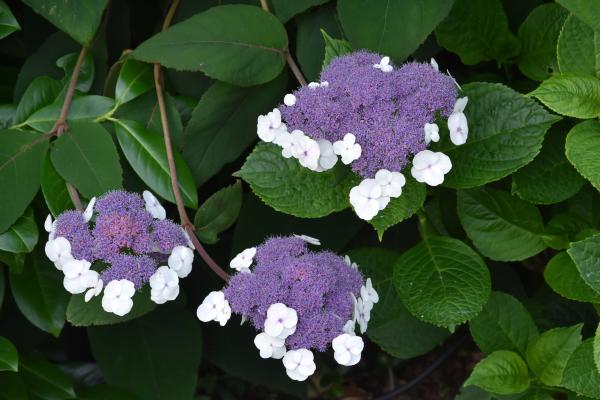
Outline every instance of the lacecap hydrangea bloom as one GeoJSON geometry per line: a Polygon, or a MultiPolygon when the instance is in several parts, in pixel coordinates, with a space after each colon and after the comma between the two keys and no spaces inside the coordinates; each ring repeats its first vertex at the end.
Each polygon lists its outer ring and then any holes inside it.
{"type": "Polygon", "coordinates": [[[151,300],[158,304],[173,300],[179,295],[179,278],[184,278],[190,273],[194,256],[189,238],[181,226],[166,219],[166,212],[152,193],[145,191],[142,196],[124,191],[112,191],[90,201],[85,211],[65,211],[54,222],[49,214],[44,226],[50,235],[45,247],[46,255],[64,275],[63,285],[67,291],[73,294],[85,293],[85,302],[104,292],[101,305],[105,311],[121,316],[127,314],[133,306],[133,295],[149,283],[151,300]]]}
{"type": "Polygon", "coordinates": [[[324,352],[331,346],[334,352],[334,358],[339,364],[349,366],[359,362],[364,344],[363,339],[355,333],[358,328],[361,334],[366,331],[372,308],[379,298],[369,278],[365,281],[356,264],[347,257],[343,257],[329,251],[314,251],[308,247],[320,245],[319,240],[303,235],[296,235],[287,237],[272,237],[259,246],[244,250],[232,260],[230,266],[239,272],[232,276],[224,290],[211,292],[197,309],[197,317],[204,322],[215,321],[225,326],[232,313],[241,315],[242,321],[249,320],[259,332],[253,341],[261,357],[281,359],[288,375],[291,379],[303,381],[316,371],[313,351],[324,352]]]}
{"type": "Polygon", "coordinates": [[[441,184],[453,165],[444,153],[427,150],[428,144],[441,140],[437,120],[446,119],[451,141],[456,145],[464,145],[468,136],[468,125],[464,111],[468,98],[458,98],[459,86],[451,76],[439,71],[437,63],[432,58],[431,63],[410,62],[400,66],[393,65],[388,58],[365,50],[334,58],[321,74],[319,83],[313,82],[285,96],[281,105],[266,115],[258,117],[257,132],[260,139],[280,146],[284,157],[297,159],[302,166],[318,173],[333,168],[338,161],[351,166],[352,170],[363,178],[362,182],[350,191],[349,200],[360,219],[370,220],[386,207],[390,200],[400,196],[406,180],[402,173],[412,161],[411,175],[418,181],[433,186],[441,184]]]}

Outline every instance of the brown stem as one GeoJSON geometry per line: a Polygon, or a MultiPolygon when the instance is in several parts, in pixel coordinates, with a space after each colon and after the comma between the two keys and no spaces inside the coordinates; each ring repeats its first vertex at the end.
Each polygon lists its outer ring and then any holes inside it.
{"type": "MultiPolygon", "coordinates": [[[[160,64],[155,62],[154,67],[154,77],[156,93],[157,97],[163,130],[164,141],[170,173],[171,183],[180,220],[182,225],[190,237],[194,246],[202,258],[211,269],[220,277],[227,282],[230,276],[211,258],[198,239],[195,232],[195,227],[191,222],[186,212],[179,187],[171,140],[170,128],[169,127],[163,91],[163,77],[160,64]]],[[[161,30],[167,29],[171,22],[180,0],[174,0],[168,12],[161,30]]]]}

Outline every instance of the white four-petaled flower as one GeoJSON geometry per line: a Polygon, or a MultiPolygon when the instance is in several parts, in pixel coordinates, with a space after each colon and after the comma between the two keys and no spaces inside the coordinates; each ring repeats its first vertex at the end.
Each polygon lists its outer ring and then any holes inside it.
{"type": "Polygon", "coordinates": [[[256,255],[256,250],[255,246],[250,248],[246,249],[241,252],[232,259],[230,263],[230,267],[236,270],[241,272],[243,271],[247,272],[252,264],[254,256],[256,255]]]}
{"type": "Polygon", "coordinates": [[[95,203],[96,201],[96,197],[93,197],[90,201],[86,207],[85,211],[83,212],[83,216],[85,221],[88,222],[90,221],[93,215],[95,203]]]}
{"type": "Polygon", "coordinates": [[[333,149],[336,155],[340,155],[343,163],[347,165],[359,158],[360,158],[362,151],[360,144],[356,143],[355,144],[356,138],[352,133],[348,133],[344,136],[343,140],[337,141],[333,144],[333,149]]]}
{"type": "Polygon", "coordinates": [[[286,94],[284,97],[283,101],[285,105],[289,107],[294,106],[296,102],[296,98],[295,95],[291,94],[286,94]]]}
{"type": "Polygon", "coordinates": [[[378,302],[379,298],[378,294],[374,288],[373,289],[371,278],[368,278],[365,285],[362,286],[360,290],[360,296],[364,303],[365,307],[369,309],[369,311],[373,309],[374,304],[378,302]]]}
{"type": "Polygon", "coordinates": [[[395,198],[399,197],[402,193],[402,189],[406,182],[406,180],[403,174],[399,172],[391,172],[385,169],[381,169],[376,173],[375,178],[376,183],[381,186],[382,192],[382,196],[390,197],[395,198]]]}
{"type": "Polygon", "coordinates": [[[231,316],[231,309],[229,303],[225,298],[223,292],[219,291],[213,291],[205,298],[197,310],[197,318],[203,322],[215,321],[219,322],[221,326],[225,325],[231,316]]]}
{"type": "Polygon", "coordinates": [[[62,270],[64,274],[63,285],[68,292],[74,294],[78,294],[82,293],[88,289],[97,285],[99,278],[98,272],[90,269],[91,263],[85,260],[76,260],[72,259],[64,264],[62,270]]]}
{"type": "Polygon", "coordinates": [[[61,236],[48,241],[45,246],[45,252],[48,258],[53,262],[57,269],[61,270],[64,264],[69,261],[73,259],[71,252],[71,246],[69,241],[65,238],[61,236]]]}
{"type": "Polygon", "coordinates": [[[151,300],[158,304],[162,304],[168,301],[171,301],[176,299],[179,293],[179,277],[177,273],[167,266],[160,266],[152,276],[150,277],[149,282],[151,289],[151,300]]]}
{"type": "Polygon", "coordinates": [[[168,265],[172,270],[176,272],[179,278],[184,278],[188,276],[191,271],[194,257],[193,251],[188,247],[179,245],[174,248],[173,249],[168,259],[168,265]]]}
{"type": "Polygon", "coordinates": [[[297,159],[301,165],[314,171],[319,170],[320,147],[318,142],[307,136],[303,135],[302,137],[298,136],[293,139],[292,155],[297,159]]]}
{"type": "Polygon", "coordinates": [[[392,71],[394,66],[390,65],[390,59],[388,56],[384,56],[380,61],[378,64],[374,64],[373,67],[387,73],[392,71]]]}
{"type": "Polygon", "coordinates": [[[285,343],[284,339],[279,338],[270,336],[263,332],[257,335],[254,340],[254,344],[259,350],[261,357],[266,359],[269,358],[280,359],[284,356],[286,352],[285,343]]]}
{"type": "Polygon", "coordinates": [[[300,235],[294,234],[294,236],[301,239],[310,244],[320,246],[321,244],[320,240],[316,238],[310,236],[304,235],[300,235]]]}
{"type": "Polygon", "coordinates": [[[448,127],[450,134],[450,138],[453,144],[457,145],[461,145],[467,142],[468,134],[468,124],[467,119],[465,114],[461,112],[457,112],[450,115],[448,119],[448,127]]]}
{"type": "Polygon", "coordinates": [[[270,142],[274,141],[277,136],[282,132],[287,132],[287,126],[281,122],[281,114],[279,109],[275,108],[270,112],[266,115],[260,115],[257,120],[257,133],[260,139],[266,142],[270,142]]]}
{"type": "Polygon", "coordinates": [[[133,282],[125,279],[115,280],[109,282],[104,289],[104,294],[102,300],[102,307],[107,312],[113,313],[119,316],[123,316],[129,313],[133,305],[132,297],[135,292],[135,288],[133,282]]]}
{"type": "Polygon", "coordinates": [[[370,320],[370,310],[361,297],[357,299],[353,296],[354,304],[355,305],[354,316],[360,327],[361,334],[365,332],[368,327],[368,323],[370,320]]]}
{"type": "Polygon", "coordinates": [[[143,193],[143,198],[145,202],[145,208],[152,216],[152,217],[163,221],[166,217],[166,211],[155,196],[149,191],[145,190],[143,193]]]}
{"type": "Polygon", "coordinates": [[[412,176],[419,182],[423,182],[431,186],[436,186],[442,183],[444,179],[444,175],[451,171],[452,165],[449,157],[440,152],[433,152],[429,150],[424,150],[416,154],[413,160],[413,166],[411,170],[412,176]]]}
{"type": "Polygon", "coordinates": [[[298,319],[296,311],[282,303],[274,303],[267,309],[267,317],[264,324],[264,330],[266,334],[273,337],[277,337],[284,339],[295,332],[298,319]]]}
{"type": "Polygon", "coordinates": [[[332,344],[335,360],[341,365],[348,366],[352,366],[356,364],[360,361],[362,351],[364,347],[363,339],[359,336],[351,335],[347,333],[344,333],[333,339],[332,344]]]}
{"type": "Polygon", "coordinates": [[[433,141],[434,142],[438,142],[440,139],[439,131],[439,127],[436,123],[430,124],[431,123],[426,123],[424,127],[424,131],[425,143],[428,144],[433,141]]]}
{"type": "Polygon", "coordinates": [[[334,151],[333,144],[327,140],[323,139],[318,139],[317,142],[319,146],[320,151],[320,155],[318,161],[318,166],[316,171],[319,172],[328,170],[334,167],[337,162],[338,158],[334,151]]]}
{"type": "Polygon", "coordinates": [[[287,374],[291,379],[299,381],[304,381],[315,372],[316,368],[314,361],[314,355],[310,350],[304,348],[288,351],[283,358],[283,363],[286,369],[287,374]]]}
{"type": "Polygon", "coordinates": [[[359,185],[352,188],[349,194],[349,199],[358,217],[365,220],[370,220],[377,215],[378,212],[386,206],[389,201],[389,197],[383,196],[381,186],[373,179],[364,179],[359,185]]]}

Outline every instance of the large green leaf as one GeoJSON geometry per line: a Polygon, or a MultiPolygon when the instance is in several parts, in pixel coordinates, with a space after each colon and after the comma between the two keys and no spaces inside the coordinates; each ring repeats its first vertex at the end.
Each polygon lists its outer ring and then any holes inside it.
{"type": "Polygon", "coordinates": [[[87,328],[93,354],[98,362],[106,380],[110,383],[127,389],[146,400],[171,399],[191,399],[195,392],[198,377],[197,370],[201,360],[202,337],[199,325],[193,316],[187,311],[172,305],[162,307],[142,318],[116,325],[87,328]]]}
{"type": "Polygon", "coordinates": [[[194,220],[194,224],[196,228],[196,233],[199,239],[204,243],[213,244],[218,241],[218,235],[232,225],[237,220],[242,203],[242,188],[239,181],[232,185],[221,189],[208,198],[199,208],[196,213],[194,220]]]}
{"type": "Polygon", "coordinates": [[[538,204],[552,204],[561,202],[575,195],[582,187],[585,181],[570,164],[565,155],[565,137],[563,129],[553,129],[546,135],[540,154],[529,164],[517,171],[512,177],[512,193],[527,201],[538,204]]]}
{"type": "Polygon", "coordinates": [[[0,178],[1,186],[6,189],[0,191],[0,202],[2,209],[0,216],[0,232],[6,231],[23,213],[37,192],[40,184],[40,171],[43,160],[48,147],[48,138],[34,133],[15,130],[0,131],[0,178]]]}
{"type": "MultiPolygon", "coordinates": [[[[114,101],[108,97],[93,95],[81,96],[74,99],[69,110],[68,119],[68,123],[83,121],[90,121],[106,114],[114,107],[114,101]]],[[[29,126],[41,132],[47,132],[51,130],[59,116],[63,103],[62,101],[57,101],[31,114],[25,122],[29,126]]]]}
{"type": "Polygon", "coordinates": [[[567,251],[573,260],[583,280],[593,289],[600,294],[600,235],[596,235],[571,244],[571,248],[567,251]]]}
{"type": "Polygon", "coordinates": [[[56,99],[63,87],[63,85],[58,81],[46,76],[41,76],[34,79],[27,88],[24,93],[18,104],[14,120],[14,124],[20,124],[26,120],[35,112],[53,103],[56,99]]]}
{"type": "Polygon", "coordinates": [[[458,193],[458,214],[463,227],[475,246],[484,256],[497,261],[519,261],[530,257],[544,250],[546,246],[542,239],[542,234],[544,230],[541,214],[536,207],[506,192],[487,187],[460,191],[458,193]]]}
{"type": "Polygon", "coordinates": [[[557,2],[567,9],[595,30],[600,31],[600,9],[596,0],[557,0],[557,2]]]}
{"type": "Polygon", "coordinates": [[[543,238],[547,245],[557,250],[563,250],[569,248],[571,242],[583,239],[582,233],[589,232],[592,227],[584,218],[572,212],[561,212],[554,215],[546,225],[543,238]]]}
{"type": "Polygon", "coordinates": [[[85,196],[89,198],[100,195],[112,189],[122,188],[122,170],[120,165],[118,152],[110,135],[99,123],[85,121],[77,122],[73,121],[69,123],[69,129],[57,139],[50,152],[52,163],[57,171],[67,182],[71,183],[85,196]]]}
{"type": "Polygon", "coordinates": [[[541,334],[539,338],[528,347],[526,357],[527,362],[530,368],[543,383],[550,386],[559,386],[562,380],[563,372],[568,361],[572,354],[581,342],[581,331],[584,324],[580,324],[566,328],[558,328],[552,329],[541,334]]]}
{"type": "Polygon", "coordinates": [[[500,0],[456,0],[448,16],[436,29],[436,38],[441,46],[459,55],[464,64],[470,65],[489,60],[495,60],[499,62],[505,62],[519,54],[519,41],[509,30],[507,18],[500,0]]]}
{"type": "Polygon", "coordinates": [[[73,209],[74,207],[67,188],[66,183],[53,166],[49,155],[47,154],[42,165],[41,176],[41,185],[42,191],[46,204],[52,215],[56,217],[66,210],[73,209]]]}
{"type": "Polygon", "coordinates": [[[26,388],[22,381],[21,377],[13,372],[2,372],[0,375],[0,386],[3,390],[0,390],[0,400],[29,400],[26,388]]]}
{"type": "Polygon", "coordinates": [[[510,295],[500,292],[492,292],[492,293],[487,303],[479,315],[470,321],[469,325],[472,336],[479,348],[484,352],[488,354],[498,350],[507,350],[517,352],[524,356],[529,344],[536,340],[539,334],[537,329],[530,315],[523,305],[516,299],[510,295]]]}
{"type": "Polygon", "coordinates": [[[594,118],[600,116],[600,79],[592,76],[573,74],[563,74],[550,77],[530,94],[535,97],[554,112],[567,116],[584,119],[587,118],[594,118]]]}
{"type": "Polygon", "coordinates": [[[54,400],[75,399],[75,393],[72,382],[68,376],[56,366],[37,354],[21,355],[19,366],[20,368],[20,374],[29,392],[41,399],[48,400],[54,400]]]}
{"type": "Polygon", "coordinates": [[[367,334],[372,341],[376,343],[383,349],[395,357],[406,359],[416,357],[428,352],[444,340],[449,334],[448,330],[423,322],[412,316],[404,306],[394,287],[392,280],[394,267],[399,257],[398,253],[383,248],[361,248],[348,253],[352,261],[357,263],[361,272],[366,276],[372,279],[374,288],[378,291],[380,300],[373,308],[367,334]]]}
{"type": "Polygon", "coordinates": [[[4,2],[5,1],[0,0],[0,39],[4,38],[13,32],[21,29],[17,21],[12,13],[10,9],[4,2]]]}
{"type": "Polygon", "coordinates": [[[470,102],[465,111],[470,127],[469,138],[463,146],[453,146],[445,136],[440,144],[433,147],[444,152],[451,158],[453,167],[445,179],[445,185],[455,188],[470,188],[501,179],[532,161],[540,150],[545,132],[559,117],[550,114],[534,101],[503,85],[487,83],[474,83],[463,86],[463,95],[468,96],[470,102]]]}
{"type": "Polygon", "coordinates": [[[572,300],[585,302],[600,303],[600,294],[592,289],[582,278],[575,264],[566,252],[560,252],[553,257],[548,263],[544,271],[544,277],[549,286],[557,293],[566,298],[572,300]]]}
{"type": "Polygon", "coordinates": [[[514,352],[501,350],[493,353],[489,355],[478,363],[465,383],[465,386],[474,385],[493,393],[504,395],[520,393],[528,389],[530,385],[530,381],[527,366],[521,357],[514,352]]]}
{"type": "Polygon", "coordinates": [[[0,235],[0,250],[16,253],[24,253],[31,252],[37,243],[38,241],[38,229],[34,217],[33,211],[30,207],[8,230],[0,235]]]}
{"type": "Polygon", "coordinates": [[[420,45],[433,30],[448,14],[452,6],[453,0],[408,0],[398,1],[340,0],[338,4],[338,12],[341,24],[345,32],[354,48],[366,48],[391,57],[398,62],[403,61],[420,45]]]}
{"type": "Polygon", "coordinates": [[[402,254],[396,263],[393,280],[396,288],[405,306],[416,317],[424,321],[440,326],[451,328],[475,317],[482,309],[490,294],[490,274],[484,262],[479,255],[468,246],[459,240],[447,237],[431,237],[402,254]]]}
{"type": "Polygon", "coordinates": [[[521,42],[521,53],[519,54],[518,65],[521,72],[529,78],[534,80],[541,81],[545,79],[553,72],[558,71],[556,48],[559,35],[564,22],[567,17],[568,13],[565,9],[554,3],[540,5],[533,10],[519,28],[519,38],[521,42]]]}
{"type": "Polygon", "coordinates": [[[201,71],[210,77],[240,86],[249,86],[267,82],[278,76],[285,64],[284,52],[288,45],[287,35],[284,28],[275,16],[257,7],[237,4],[215,7],[185,20],[154,36],[139,46],[132,55],[136,59],[148,62],[157,62],[169,68],[191,71],[201,71]]]}
{"type": "Polygon", "coordinates": [[[566,155],[569,161],[574,165],[578,172],[591,182],[596,189],[600,190],[600,165],[598,162],[598,155],[600,151],[600,123],[596,121],[584,121],[573,127],[567,136],[566,143],[566,155]]]}
{"type": "Polygon", "coordinates": [[[301,166],[295,158],[286,159],[281,154],[281,148],[275,145],[267,143],[259,143],[248,157],[241,170],[235,174],[249,183],[254,193],[275,210],[301,217],[314,218],[324,216],[336,211],[343,210],[349,206],[348,194],[351,188],[357,184],[358,177],[339,163],[331,170],[317,173],[301,166]]]}
{"type": "Polygon", "coordinates": [[[13,296],[18,307],[22,314],[35,326],[58,337],[65,322],[65,312],[69,298],[69,294],[63,287],[63,276],[46,257],[42,251],[37,250],[26,256],[24,270],[20,272],[10,271],[10,284],[13,296]]]}
{"type": "Polygon", "coordinates": [[[33,10],[47,19],[53,24],[84,46],[89,45],[94,37],[101,21],[103,12],[109,0],[88,0],[81,2],[75,2],[67,0],[24,0],[33,10]]]}
{"type": "Polygon", "coordinates": [[[563,373],[561,386],[573,391],[580,395],[587,396],[596,399],[600,398],[600,374],[594,364],[593,343],[594,338],[590,338],[577,347],[569,359],[563,373]]]}
{"type": "Polygon", "coordinates": [[[13,344],[7,339],[1,336],[0,337],[0,371],[11,371],[15,372],[18,371],[18,354],[17,350],[13,344]]]}
{"type": "Polygon", "coordinates": [[[330,0],[296,0],[292,1],[286,0],[271,0],[272,6],[273,4],[273,9],[278,18],[284,23],[286,22],[296,15],[312,7],[328,2],[330,0]]]}
{"type": "Polygon", "coordinates": [[[565,22],[558,39],[557,56],[560,72],[565,73],[574,73],[592,75],[600,78],[600,31],[595,31],[574,15],[570,15],[565,22]]]}
{"type": "Polygon", "coordinates": [[[115,94],[115,100],[117,105],[120,105],[140,96],[155,87],[154,86],[152,66],[135,60],[126,60],[121,68],[116,85],[115,94]]]}
{"type": "Polygon", "coordinates": [[[283,74],[278,78],[265,85],[243,88],[220,82],[214,83],[204,94],[192,113],[192,117],[185,130],[183,155],[192,169],[196,183],[200,185],[216,174],[223,166],[235,160],[257,139],[256,130],[257,115],[268,113],[276,103],[281,101],[286,88],[287,74],[283,74]]]}
{"type": "MultiPolygon", "coordinates": [[[[170,202],[175,203],[175,199],[172,188],[166,150],[162,137],[150,132],[138,122],[126,120],[118,120],[115,125],[118,141],[127,159],[140,178],[156,193],[170,202]]],[[[188,166],[178,152],[173,151],[179,186],[184,204],[189,207],[197,208],[198,200],[193,178],[188,166]]]]}

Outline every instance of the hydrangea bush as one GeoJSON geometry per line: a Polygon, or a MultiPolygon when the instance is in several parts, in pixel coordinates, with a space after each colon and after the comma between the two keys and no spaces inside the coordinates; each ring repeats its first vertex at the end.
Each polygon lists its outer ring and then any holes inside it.
{"type": "Polygon", "coordinates": [[[597,0],[514,1],[510,0],[338,0],[118,1],[0,0],[0,399],[329,399],[346,398],[444,400],[487,399],[600,399],[600,278],[600,162],[600,76],[598,45],[600,10],[597,0]]]}

